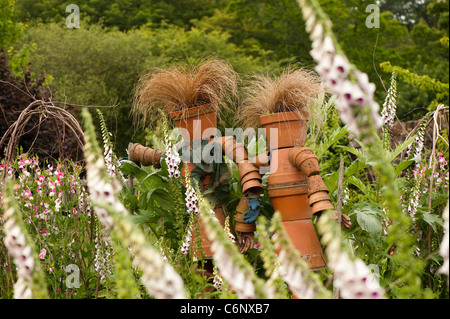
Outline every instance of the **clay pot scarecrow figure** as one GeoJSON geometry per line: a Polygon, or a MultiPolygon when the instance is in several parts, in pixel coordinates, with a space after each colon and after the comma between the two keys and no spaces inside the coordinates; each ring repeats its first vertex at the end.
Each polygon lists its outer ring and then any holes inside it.
{"type": "MultiPolygon", "coordinates": [[[[175,167],[187,165],[190,179],[196,182],[184,187],[191,189],[199,189],[210,202],[216,217],[224,227],[226,213],[222,204],[229,195],[229,186],[230,176],[227,165],[223,159],[223,154],[236,163],[242,178],[241,182],[243,195],[239,208],[249,211],[246,215],[236,214],[236,225],[233,233],[237,235],[241,253],[254,246],[255,221],[259,212],[259,203],[258,198],[263,189],[258,171],[249,161],[247,152],[243,144],[238,142],[231,136],[221,137],[217,127],[217,120],[237,91],[237,75],[228,64],[220,60],[213,59],[204,61],[198,65],[176,65],[168,69],[158,69],[142,78],[137,87],[133,113],[144,122],[149,118],[153,120],[160,116],[160,110],[171,119],[179,130],[183,140],[174,149],[164,150],[153,149],[136,143],[129,146],[129,160],[145,166],[152,165],[157,168],[161,167],[161,161],[175,152],[180,153],[182,163],[175,161],[169,165],[169,172],[175,167]]],[[[202,253],[196,250],[197,257],[212,258],[211,244],[206,235],[203,225],[199,225],[202,244],[202,253]]],[[[180,172],[184,180],[186,171],[182,168],[180,172]]]]}
{"type": "MultiPolygon", "coordinates": [[[[304,69],[288,69],[278,78],[274,79],[262,77],[257,78],[247,90],[247,96],[239,113],[246,121],[245,125],[254,127],[260,124],[265,130],[269,150],[266,156],[267,160],[260,158],[255,161],[256,166],[268,163],[270,170],[268,180],[267,193],[273,205],[274,211],[279,211],[281,215],[283,224],[294,245],[302,257],[309,265],[312,270],[326,268],[326,260],[312,221],[313,214],[320,216],[323,212],[335,210],[328,194],[328,189],[320,176],[319,161],[313,151],[305,146],[308,124],[308,119],[317,117],[313,107],[316,97],[323,93],[323,88],[318,78],[315,74],[304,69]]],[[[342,215],[342,225],[347,228],[351,225],[348,216],[342,215]]]]}

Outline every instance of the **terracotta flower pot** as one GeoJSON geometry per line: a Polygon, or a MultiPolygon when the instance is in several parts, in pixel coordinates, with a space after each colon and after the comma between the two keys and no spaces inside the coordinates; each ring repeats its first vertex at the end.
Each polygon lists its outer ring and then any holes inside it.
{"type": "Polygon", "coordinates": [[[133,143],[129,149],[129,159],[136,163],[140,163],[144,166],[149,166],[151,165],[157,167],[155,168],[160,168],[161,166],[160,164],[161,158],[164,152],[163,150],[153,149],[149,147],[145,147],[137,143],[133,143]]]}
{"type": "Polygon", "coordinates": [[[304,146],[307,132],[307,124],[308,114],[303,112],[282,112],[261,116],[260,119],[260,123],[263,128],[266,129],[266,135],[270,151],[283,148],[297,146],[304,146]]]}
{"type": "Polygon", "coordinates": [[[315,156],[308,148],[303,148],[305,141],[307,129],[307,115],[296,112],[287,112],[267,115],[260,117],[260,123],[266,130],[266,136],[269,143],[271,157],[267,191],[273,205],[274,210],[280,212],[283,224],[294,245],[304,260],[309,264],[312,269],[326,268],[326,261],[318,237],[311,219],[313,213],[309,203],[307,177],[295,164],[294,159],[302,153],[310,157],[315,156]],[[270,128],[278,130],[272,132],[270,128]],[[293,147],[297,149],[291,152],[293,147]]]}
{"type": "Polygon", "coordinates": [[[310,219],[312,215],[312,211],[308,199],[306,192],[307,186],[304,182],[295,184],[268,186],[267,191],[275,211],[279,211],[281,215],[282,221],[290,221],[304,219],[310,219]]]}
{"type": "Polygon", "coordinates": [[[211,106],[211,104],[206,104],[204,105],[170,113],[170,116],[174,121],[177,127],[181,129],[181,135],[185,141],[190,141],[210,137],[216,135],[217,119],[217,115],[211,106]],[[204,131],[208,130],[208,132],[204,131]]]}
{"type": "Polygon", "coordinates": [[[260,154],[252,158],[250,162],[253,163],[254,166],[259,168],[261,167],[265,167],[269,166],[269,159],[268,152],[267,152],[260,154]]]}
{"type": "Polygon", "coordinates": [[[247,175],[250,173],[255,172],[259,175],[258,171],[259,172],[258,168],[256,168],[253,164],[248,161],[246,161],[238,164],[238,168],[239,174],[241,180],[247,175]]]}
{"type": "Polygon", "coordinates": [[[309,154],[307,155],[314,154],[310,148],[306,147],[303,147],[295,146],[289,150],[289,160],[292,164],[292,165],[296,166],[295,164],[297,156],[298,156],[301,154],[305,154],[303,155],[309,154]]]}
{"type": "Polygon", "coordinates": [[[247,160],[238,164],[238,169],[240,177],[242,190],[243,194],[250,192],[258,196],[263,190],[261,182],[263,181],[259,173],[259,169],[254,166],[254,165],[247,160]]]}
{"type": "Polygon", "coordinates": [[[308,177],[312,175],[316,175],[320,173],[319,163],[317,157],[309,148],[303,147],[295,147],[291,149],[289,155],[289,159],[292,164],[299,169],[308,177]]]}
{"type": "Polygon", "coordinates": [[[323,191],[318,191],[311,195],[308,195],[310,205],[312,205],[320,201],[330,200],[328,193],[329,192],[323,191]]]}
{"type": "Polygon", "coordinates": [[[322,212],[326,210],[334,210],[334,207],[329,199],[325,199],[327,200],[322,200],[317,202],[312,205],[312,213],[315,214],[319,212],[322,212]]]}
{"type": "Polygon", "coordinates": [[[272,155],[271,159],[269,175],[268,180],[268,184],[271,185],[285,184],[301,182],[306,182],[307,180],[305,175],[295,167],[291,163],[288,158],[290,150],[289,148],[273,150],[271,154],[272,155]]]}
{"type": "Polygon", "coordinates": [[[145,147],[142,145],[138,143],[133,143],[129,148],[129,159],[134,162],[137,163],[139,163],[143,152],[144,152],[145,147]]]}
{"type": "Polygon", "coordinates": [[[311,196],[316,193],[319,192],[325,192],[326,194],[330,191],[323,180],[320,175],[313,175],[308,178],[308,195],[311,196]]]}
{"type": "Polygon", "coordinates": [[[283,222],[283,226],[285,227],[286,231],[293,243],[295,248],[299,251],[303,259],[309,266],[313,270],[319,270],[327,267],[325,255],[324,254],[311,219],[303,219],[301,220],[287,221],[283,222]]]}
{"type": "Polygon", "coordinates": [[[246,197],[242,197],[237,207],[236,208],[236,212],[235,219],[236,223],[235,230],[241,232],[252,232],[256,231],[256,227],[255,223],[245,223],[245,222],[242,216],[245,211],[248,207],[248,200],[246,197]]]}

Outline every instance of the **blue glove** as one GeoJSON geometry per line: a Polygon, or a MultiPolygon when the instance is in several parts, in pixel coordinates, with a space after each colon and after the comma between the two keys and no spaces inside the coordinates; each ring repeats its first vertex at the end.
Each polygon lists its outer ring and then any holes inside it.
{"type": "Polygon", "coordinates": [[[259,197],[255,198],[248,199],[248,211],[243,218],[245,222],[246,223],[250,223],[255,222],[260,212],[260,206],[259,197]]]}

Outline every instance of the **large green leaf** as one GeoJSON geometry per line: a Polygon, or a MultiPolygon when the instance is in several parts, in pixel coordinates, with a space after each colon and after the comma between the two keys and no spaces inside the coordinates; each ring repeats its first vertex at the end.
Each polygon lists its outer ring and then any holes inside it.
{"type": "Polygon", "coordinates": [[[360,227],[370,235],[374,239],[378,239],[380,236],[382,231],[381,216],[382,213],[380,209],[371,204],[367,202],[363,202],[356,205],[353,211],[350,215],[356,214],[356,218],[358,223],[360,227]]]}
{"type": "Polygon", "coordinates": [[[140,180],[146,177],[148,173],[145,169],[139,166],[135,163],[129,160],[121,160],[120,163],[121,163],[120,170],[121,170],[123,174],[136,176],[135,177],[139,180],[140,180]]]}

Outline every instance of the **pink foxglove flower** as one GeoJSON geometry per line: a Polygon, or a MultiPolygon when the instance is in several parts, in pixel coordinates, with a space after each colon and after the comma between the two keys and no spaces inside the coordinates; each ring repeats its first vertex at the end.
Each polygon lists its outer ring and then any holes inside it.
{"type": "Polygon", "coordinates": [[[45,259],[46,253],[47,252],[46,249],[42,249],[39,255],[40,260],[41,259],[45,259]]]}

